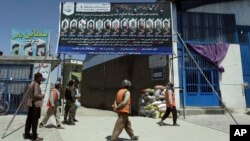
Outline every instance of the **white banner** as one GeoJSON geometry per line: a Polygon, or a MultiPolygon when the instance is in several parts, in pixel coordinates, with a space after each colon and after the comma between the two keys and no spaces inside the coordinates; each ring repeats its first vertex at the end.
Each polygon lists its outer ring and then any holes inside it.
{"type": "Polygon", "coordinates": [[[109,12],[111,11],[111,7],[110,3],[77,3],[76,6],[76,12],[109,12]]]}

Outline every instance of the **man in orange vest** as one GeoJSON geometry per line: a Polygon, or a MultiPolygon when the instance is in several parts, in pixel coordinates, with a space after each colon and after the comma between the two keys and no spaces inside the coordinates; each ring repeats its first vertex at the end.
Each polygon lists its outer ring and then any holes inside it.
{"type": "Polygon", "coordinates": [[[130,136],[131,140],[138,140],[139,137],[134,135],[134,133],[131,127],[131,123],[129,119],[130,109],[130,91],[127,89],[131,86],[131,82],[129,80],[125,79],[122,83],[122,87],[117,93],[115,101],[113,107],[114,107],[114,111],[117,112],[118,116],[118,118],[115,125],[110,141],[115,141],[119,138],[118,137],[124,128],[129,136],[130,136]]]}
{"type": "Polygon", "coordinates": [[[59,114],[59,110],[58,108],[60,104],[60,95],[62,87],[61,88],[61,83],[57,82],[55,83],[55,87],[49,97],[48,103],[47,104],[47,108],[48,108],[46,113],[42,121],[39,125],[40,128],[44,127],[44,126],[47,122],[49,118],[53,115],[55,116],[57,127],[57,129],[63,129],[65,128],[61,126],[61,122],[59,114]]]}
{"type": "Polygon", "coordinates": [[[179,126],[179,124],[177,124],[177,112],[176,107],[175,96],[173,86],[174,85],[170,82],[169,82],[166,87],[166,89],[164,89],[165,93],[165,97],[166,103],[167,108],[165,113],[161,119],[162,120],[157,123],[160,125],[164,125],[163,121],[169,116],[170,112],[172,113],[173,119],[173,126],[179,126]]]}

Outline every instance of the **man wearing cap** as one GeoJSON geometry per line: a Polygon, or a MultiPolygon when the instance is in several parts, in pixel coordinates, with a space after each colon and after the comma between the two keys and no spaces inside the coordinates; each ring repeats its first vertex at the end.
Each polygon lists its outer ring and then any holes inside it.
{"type": "Polygon", "coordinates": [[[41,73],[39,73],[39,72],[34,75],[34,81],[31,82],[28,88],[27,95],[28,99],[27,103],[28,109],[27,118],[26,120],[24,138],[27,139],[31,139],[36,141],[40,141],[44,139],[39,137],[38,138],[37,131],[38,121],[40,117],[41,113],[42,100],[44,97],[44,96],[41,92],[41,90],[40,85],[42,80],[44,79],[41,73]],[[30,130],[32,127],[32,137],[30,134],[30,130]]]}
{"type": "Polygon", "coordinates": [[[132,141],[134,140],[138,140],[139,137],[134,135],[134,133],[131,127],[131,123],[128,117],[129,117],[130,111],[130,91],[127,89],[131,86],[131,82],[129,80],[125,79],[122,83],[122,88],[117,92],[116,99],[115,99],[113,107],[114,107],[114,111],[117,112],[118,116],[118,118],[115,125],[110,141],[116,141],[121,132],[122,132],[123,128],[125,129],[127,133],[130,137],[132,141]]]}
{"type": "Polygon", "coordinates": [[[173,126],[179,126],[179,124],[177,122],[177,112],[176,107],[175,96],[173,86],[174,86],[173,83],[169,82],[166,86],[166,89],[164,89],[165,93],[165,97],[166,103],[167,108],[165,113],[161,119],[158,123],[158,124],[162,126],[163,125],[164,125],[163,121],[169,116],[170,112],[172,113],[173,117],[173,126]]]}
{"type": "Polygon", "coordinates": [[[57,127],[57,129],[65,129],[61,126],[61,122],[59,114],[59,109],[58,109],[60,102],[60,98],[61,90],[62,88],[61,83],[57,82],[55,83],[55,87],[51,93],[50,92],[49,99],[47,104],[47,108],[48,108],[46,113],[42,121],[39,125],[40,128],[44,127],[44,126],[47,122],[49,118],[53,115],[55,116],[57,127]]]}

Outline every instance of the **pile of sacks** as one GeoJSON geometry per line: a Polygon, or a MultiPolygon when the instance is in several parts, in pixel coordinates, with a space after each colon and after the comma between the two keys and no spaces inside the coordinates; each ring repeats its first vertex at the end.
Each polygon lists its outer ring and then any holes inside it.
{"type": "Polygon", "coordinates": [[[161,85],[156,85],[153,89],[149,88],[142,90],[142,92],[141,96],[139,100],[139,111],[138,115],[141,116],[155,118],[161,118],[165,112],[166,110],[165,93],[165,87],[161,85]]]}

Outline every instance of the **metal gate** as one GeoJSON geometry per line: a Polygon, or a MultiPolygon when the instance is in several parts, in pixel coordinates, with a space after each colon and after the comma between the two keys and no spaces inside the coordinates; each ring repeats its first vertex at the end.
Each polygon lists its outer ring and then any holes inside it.
{"type": "Polygon", "coordinates": [[[250,108],[250,75],[250,27],[248,26],[238,26],[239,44],[240,44],[241,56],[243,71],[243,77],[245,85],[245,94],[246,104],[247,108],[250,108]]]}
{"type": "MultiPolygon", "coordinates": [[[[219,106],[219,100],[217,96],[212,90],[212,89],[200,72],[186,50],[184,52],[184,71],[183,75],[184,88],[185,100],[186,106],[219,106]]],[[[197,62],[205,75],[214,88],[218,91],[219,90],[218,77],[218,73],[216,67],[204,59],[199,55],[193,51],[191,50],[190,50],[194,58],[197,62]]]]}
{"type": "MultiPolygon", "coordinates": [[[[235,15],[231,14],[222,14],[206,13],[184,12],[180,12],[177,17],[178,25],[178,31],[180,32],[185,43],[201,44],[226,43],[236,43],[236,26],[235,15]]],[[[194,63],[183,47],[183,45],[178,45],[178,53],[180,53],[182,58],[179,62],[180,66],[179,67],[179,71],[182,76],[180,80],[181,84],[183,88],[183,92],[181,91],[184,95],[184,101],[181,101],[183,105],[190,106],[220,106],[219,98],[217,96],[212,90],[203,77],[194,63]]],[[[213,65],[194,52],[192,51],[195,59],[210,82],[216,91],[220,94],[219,89],[219,82],[217,68],[213,65]]]]}
{"type": "MultiPolygon", "coordinates": [[[[3,97],[9,104],[9,113],[14,113],[18,107],[23,97],[26,86],[32,81],[32,70],[33,66],[31,65],[15,65],[7,64],[9,65],[4,64],[0,64],[0,83],[2,83],[4,84],[4,88],[3,97]]],[[[24,108],[21,108],[20,112],[26,112],[24,108]]]]}

